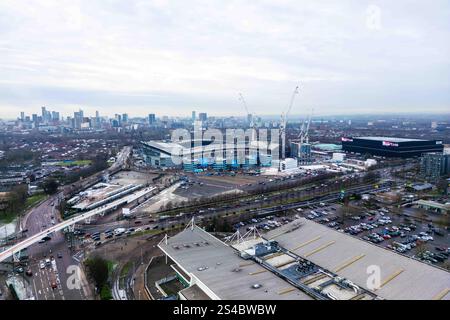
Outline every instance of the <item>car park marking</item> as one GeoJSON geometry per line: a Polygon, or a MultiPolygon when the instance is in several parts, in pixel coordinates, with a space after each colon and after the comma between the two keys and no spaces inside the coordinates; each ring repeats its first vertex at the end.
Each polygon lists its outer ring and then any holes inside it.
{"type": "Polygon", "coordinates": [[[319,247],[308,253],[304,255],[304,257],[308,257],[334,244],[337,241],[332,241],[328,243],[319,247]]]}
{"type": "Polygon", "coordinates": [[[271,240],[286,233],[286,231],[282,231],[284,232],[280,232],[280,233],[273,236],[268,239],[271,240]]]}
{"type": "Polygon", "coordinates": [[[255,275],[269,271],[267,270],[263,269],[261,270],[253,272],[250,272],[249,275],[255,275]]]}
{"type": "Polygon", "coordinates": [[[350,300],[360,300],[366,296],[366,295],[365,293],[361,293],[349,299],[350,300]]]}
{"type": "Polygon", "coordinates": [[[450,292],[450,288],[447,288],[443,290],[435,296],[434,295],[433,300],[441,300],[450,292]]]}
{"type": "Polygon", "coordinates": [[[36,296],[38,299],[38,293],[35,281],[34,277],[33,280],[33,285],[36,296]]]}
{"type": "Polygon", "coordinates": [[[310,279],[304,282],[305,285],[308,285],[323,278],[327,277],[327,275],[326,275],[322,273],[323,274],[321,274],[310,279]]]}
{"type": "Polygon", "coordinates": [[[322,236],[318,236],[314,238],[301,244],[294,248],[289,251],[295,251],[311,243],[320,239],[321,237],[322,236]]]}
{"type": "Polygon", "coordinates": [[[288,293],[296,290],[296,288],[294,287],[289,287],[291,288],[287,288],[282,290],[277,293],[280,295],[286,294],[288,293]]]}
{"type": "Polygon", "coordinates": [[[240,267],[244,267],[249,266],[255,264],[254,262],[250,262],[246,263],[243,263],[238,266],[240,267]]]}
{"type": "Polygon", "coordinates": [[[263,260],[268,260],[284,254],[283,252],[278,252],[270,255],[266,255],[268,256],[263,257],[263,260]]]}
{"type": "Polygon", "coordinates": [[[402,273],[404,270],[405,269],[401,269],[397,270],[397,271],[393,273],[384,280],[381,284],[379,288],[381,288],[387,284],[402,273]]]}
{"type": "Polygon", "coordinates": [[[336,272],[336,273],[343,270],[344,269],[357,261],[365,257],[365,254],[361,254],[361,255],[356,256],[342,264],[333,271],[336,272]]]}

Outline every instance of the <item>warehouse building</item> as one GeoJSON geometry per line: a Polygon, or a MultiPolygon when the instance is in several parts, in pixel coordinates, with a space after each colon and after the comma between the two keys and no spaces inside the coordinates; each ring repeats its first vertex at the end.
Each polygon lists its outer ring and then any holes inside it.
{"type": "Polygon", "coordinates": [[[241,259],[233,248],[218,239],[197,226],[193,226],[161,242],[158,247],[176,263],[172,267],[180,278],[190,285],[178,293],[179,299],[194,299],[203,300],[207,299],[222,300],[312,300],[309,296],[270,272],[265,272],[261,266],[241,259]],[[278,294],[286,289],[290,289],[285,294],[278,294]]]}
{"type": "Polygon", "coordinates": [[[407,158],[420,156],[424,153],[435,152],[443,152],[444,147],[441,140],[432,140],[412,139],[388,137],[342,137],[342,149],[347,152],[363,154],[369,154],[377,156],[407,158]]]}
{"type": "Polygon", "coordinates": [[[413,259],[340,232],[306,219],[300,218],[271,231],[262,236],[256,235],[229,244],[225,243],[193,224],[173,237],[166,238],[157,246],[175,263],[171,266],[187,286],[178,293],[179,299],[225,299],[248,300],[256,299],[273,300],[285,299],[290,300],[372,300],[377,299],[450,300],[450,273],[444,270],[413,259]],[[378,281],[371,278],[378,276],[378,281]]]}
{"type": "Polygon", "coordinates": [[[450,273],[445,270],[411,258],[332,229],[304,218],[300,218],[301,226],[293,231],[292,225],[295,221],[267,233],[264,237],[268,239],[275,239],[280,245],[289,249],[302,257],[306,257],[314,263],[322,267],[333,271],[341,277],[347,278],[357,285],[373,292],[383,299],[394,300],[450,300],[450,273]],[[371,283],[369,276],[375,272],[379,274],[379,287],[373,290],[369,287],[371,283]]]}

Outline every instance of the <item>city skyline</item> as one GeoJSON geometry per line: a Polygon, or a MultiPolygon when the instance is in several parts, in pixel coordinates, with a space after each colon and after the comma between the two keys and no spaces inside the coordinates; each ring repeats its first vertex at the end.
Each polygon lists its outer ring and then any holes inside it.
{"type": "Polygon", "coordinates": [[[203,111],[220,116],[236,114],[246,116],[238,97],[240,91],[245,96],[250,112],[259,115],[275,114],[285,109],[295,85],[301,84],[300,93],[291,114],[305,114],[312,106],[316,115],[334,114],[404,112],[447,112],[450,102],[449,64],[448,21],[449,3],[437,1],[430,4],[411,2],[404,4],[384,1],[352,3],[299,3],[294,1],[249,3],[245,2],[207,2],[171,3],[164,1],[145,2],[139,1],[112,4],[79,2],[62,5],[58,3],[34,1],[30,5],[3,0],[0,6],[1,41],[0,118],[16,118],[20,111],[30,114],[42,106],[48,106],[66,115],[80,107],[92,115],[97,109],[102,114],[126,113],[144,116],[148,113],[189,116],[192,110],[203,111]]]}

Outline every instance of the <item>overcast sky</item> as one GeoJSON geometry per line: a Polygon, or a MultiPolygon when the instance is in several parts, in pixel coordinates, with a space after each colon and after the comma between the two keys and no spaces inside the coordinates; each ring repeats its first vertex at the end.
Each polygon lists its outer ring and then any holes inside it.
{"type": "Polygon", "coordinates": [[[205,111],[212,115],[244,115],[245,111],[237,96],[242,91],[252,114],[278,114],[287,108],[292,91],[299,82],[301,89],[291,113],[299,115],[314,107],[314,114],[336,114],[356,112],[443,112],[450,110],[450,2],[445,0],[419,1],[303,1],[296,0],[206,1],[128,1],[119,0],[101,1],[48,1],[0,0],[0,118],[16,118],[20,112],[39,113],[42,105],[66,115],[81,107],[90,116],[97,110],[104,115],[127,112],[131,117],[150,113],[188,116],[192,110],[205,111]]]}

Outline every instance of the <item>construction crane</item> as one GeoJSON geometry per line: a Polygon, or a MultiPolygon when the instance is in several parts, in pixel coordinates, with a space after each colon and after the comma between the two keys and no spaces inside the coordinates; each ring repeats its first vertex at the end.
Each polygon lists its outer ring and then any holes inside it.
{"type": "MultiPolygon", "coordinates": [[[[248,107],[246,101],[243,96],[242,93],[237,94],[239,95],[239,99],[242,103],[245,109],[247,115],[250,115],[251,114],[248,109],[248,107]]],[[[253,127],[253,117],[251,118],[250,127],[253,127]]]]}
{"type": "Polygon", "coordinates": [[[249,111],[246,101],[243,96],[242,93],[239,93],[239,101],[241,101],[244,107],[247,114],[248,115],[252,115],[251,119],[250,120],[249,126],[253,129],[252,134],[252,141],[256,140],[256,131],[257,127],[255,122],[254,119],[255,114],[251,114],[249,111]]]}
{"type": "Polygon", "coordinates": [[[296,86],[291,96],[291,97],[286,113],[282,113],[281,115],[280,130],[280,147],[281,155],[280,159],[284,159],[285,157],[285,131],[287,123],[287,118],[290,113],[291,110],[296,96],[299,92],[299,86],[296,86]]]}
{"type": "Polygon", "coordinates": [[[313,113],[313,109],[311,109],[311,111],[306,121],[303,121],[300,131],[300,132],[297,138],[300,139],[300,143],[306,142],[304,143],[309,143],[309,131],[311,119],[313,113]]]}

